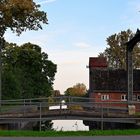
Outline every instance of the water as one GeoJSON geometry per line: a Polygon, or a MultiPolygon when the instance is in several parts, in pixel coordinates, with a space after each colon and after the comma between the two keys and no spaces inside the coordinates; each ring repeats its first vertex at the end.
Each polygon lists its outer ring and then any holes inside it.
{"type": "Polygon", "coordinates": [[[82,120],[53,120],[54,126],[53,124],[53,128],[57,131],[88,131],[89,129],[89,127],[84,125],[82,120]]]}

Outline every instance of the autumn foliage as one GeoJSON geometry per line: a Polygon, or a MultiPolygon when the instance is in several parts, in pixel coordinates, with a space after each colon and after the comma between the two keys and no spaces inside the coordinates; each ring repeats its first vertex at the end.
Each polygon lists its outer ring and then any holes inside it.
{"type": "Polygon", "coordinates": [[[78,83],[72,87],[70,87],[65,91],[65,95],[76,96],[85,96],[87,92],[86,86],[82,83],[78,83]]]}

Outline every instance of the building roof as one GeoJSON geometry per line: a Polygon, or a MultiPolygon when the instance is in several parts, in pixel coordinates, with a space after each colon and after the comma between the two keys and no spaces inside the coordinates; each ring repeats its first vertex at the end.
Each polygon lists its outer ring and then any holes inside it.
{"type": "Polygon", "coordinates": [[[90,57],[89,60],[89,68],[106,68],[107,66],[107,59],[104,57],[90,57]]]}
{"type": "MultiPolygon", "coordinates": [[[[100,91],[109,92],[107,91],[114,92],[127,92],[127,71],[123,69],[93,69],[90,73],[90,91],[93,92],[102,92],[100,91]]],[[[134,69],[133,72],[133,91],[136,92],[140,92],[140,70],[134,69]]]]}

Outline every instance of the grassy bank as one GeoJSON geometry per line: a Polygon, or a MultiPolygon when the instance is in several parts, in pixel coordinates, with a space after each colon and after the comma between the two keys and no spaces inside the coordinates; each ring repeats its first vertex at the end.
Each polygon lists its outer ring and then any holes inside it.
{"type": "Polygon", "coordinates": [[[67,136],[105,136],[120,135],[140,135],[140,129],[138,130],[106,130],[102,131],[98,130],[90,131],[76,131],[78,132],[72,131],[49,131],[43,132],[45,131],[40,132],[36,131],[0,131],[0,136],[14,136],[18,137],[22,136],[35,137],[52,137],[67,136]]]}

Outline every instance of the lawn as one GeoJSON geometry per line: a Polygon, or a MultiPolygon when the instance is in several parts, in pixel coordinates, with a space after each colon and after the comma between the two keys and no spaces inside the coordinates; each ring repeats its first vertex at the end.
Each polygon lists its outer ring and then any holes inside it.
{"type": "Polygon", "coordinates": [[[122,135],[140,135],[140,129],[136,129],[138,130],[107,130],[99,131],[101,130],[85,131],[40,131],[42,132],[36,131],[0,131],[0,136],[14,136],[18,137],[22,136],[27,137],[25,136],[32,137],[57,137],[62,136],[60,137],[65,136],[107,136],[122,135]]]}

